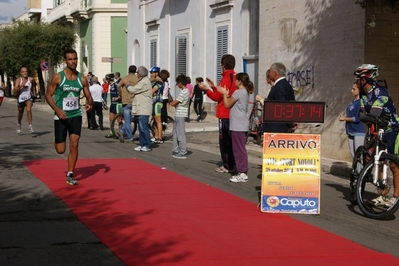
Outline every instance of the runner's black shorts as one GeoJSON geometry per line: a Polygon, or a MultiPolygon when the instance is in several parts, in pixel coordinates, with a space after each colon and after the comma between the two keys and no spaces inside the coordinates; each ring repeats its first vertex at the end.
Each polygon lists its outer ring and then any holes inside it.
{"type": "Polygon", "coordinates": [[[81,136],[82,122],[82,116],[77,116],[72,118],[66,119],[54,120],[54,135],[55,143],[61,143],[66,142],[67,134],[68,132],[70,136],[72,134],[78,135],[81,136]]]}

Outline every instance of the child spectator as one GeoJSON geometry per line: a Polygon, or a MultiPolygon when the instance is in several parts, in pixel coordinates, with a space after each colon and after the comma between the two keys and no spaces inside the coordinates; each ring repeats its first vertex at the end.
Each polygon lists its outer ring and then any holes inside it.
{"type": "Polygon", "coordinates": [[[179,95],[175,100],[170,103],[171,106],[175,107],[175,122],[173,126],[173,134],[172,153],[172,157],[179,159],[187,159],[186,141],[185,130],[185,120],[188,115],[189,99],[189,92],[186,87],[187,81],[187,77],[184,75],[179,75],[176,79],[176,85],[182,90],[179,95]]]}
{"type": "Polygon", "coordinates": [[[236,75],[235,86],[239,88],[228,98],[229,92],[225,87],[217,87],[217,89],[223,96],[223,100],[225,108],[231,108],[230,113],[230,124],[229,128],[231,132],[233,153],[236,164],[236,168],[238,173],[231,178],[230,181],[235,183],[248,181],[247,170],[248,172],[248,157],[246,147],[246,136],[249,126],[249,119],[247,115],[248,104],[249,98],[249,94],[252,94],[254,90],[254,86],[247,73],[239,73],[236,75]]]}

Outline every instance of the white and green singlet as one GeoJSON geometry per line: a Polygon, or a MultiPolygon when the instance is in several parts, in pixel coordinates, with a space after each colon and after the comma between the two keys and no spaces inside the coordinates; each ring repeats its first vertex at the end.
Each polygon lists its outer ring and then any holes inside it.
{"type": "MultiPolygon", "coordinates": [[[[80,91],[84,88],[81,79],[81,75],[78,71],[77,78],[73,81],[71,81],[66,78],[64,71],[59,72],[61,77],[61,81],[55,92],[55,102],[58,108],[64,110],[68,119],[73,117],[82,116],[79,99],[80,91]]],[[[55,115],[55,120],[59,119],[57,115],[55,115]]]]}

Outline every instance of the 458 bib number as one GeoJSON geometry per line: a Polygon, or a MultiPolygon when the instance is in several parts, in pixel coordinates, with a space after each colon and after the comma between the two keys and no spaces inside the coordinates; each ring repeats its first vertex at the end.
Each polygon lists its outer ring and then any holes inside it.
{"type": "Polygon", "coordinates": [[[63,101],[63,110],[68,111],[75,110],[79,109],[78,100],[79,100],[78,97],[71,97],[67,98],[64,98],[63,101]]]}

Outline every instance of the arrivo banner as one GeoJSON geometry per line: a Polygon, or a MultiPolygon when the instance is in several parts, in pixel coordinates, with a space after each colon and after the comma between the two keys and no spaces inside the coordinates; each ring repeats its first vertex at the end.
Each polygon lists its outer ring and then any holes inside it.
{"type": "Polygon", "coordinates": [[[318,134],[297,134],[265,133],[264,138],[262,172],[261,205],[261,211],[271,213],[289,213],[320,214],[320,150],[321,136],[318,134]]]}

